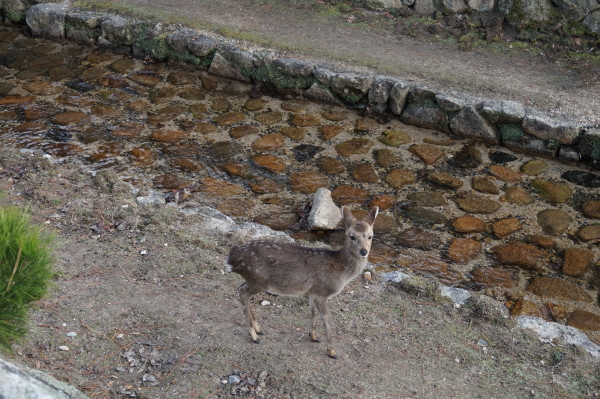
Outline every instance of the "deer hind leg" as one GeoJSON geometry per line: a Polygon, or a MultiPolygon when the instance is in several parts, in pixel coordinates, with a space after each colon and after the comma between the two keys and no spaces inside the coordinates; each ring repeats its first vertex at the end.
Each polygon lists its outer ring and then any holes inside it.
{"type": "Polygon", "coordinates": [[[309,301],[311,312],[311,324],[310,339],[314,342],[320,342],[319,338],[318,338],[316,329],[317,321],[318,311],[313,301],[312,297],[309,297],[309,301]]]}
{"type": "Polygon", "coordinates": [[[259,340],[256,334],[263,335],[259,325],[256,320],[250,306],[250,300],[251,296],[261,291],[259,290],[254,290],[250,288],[246,282],[243,282],[238,289],[239,295],[239,299],[243,307],[244,313],[246,320],[249,333],[253,342],[255,343],[259,343],[259,340]]]}
{"type": "Polygon", "coordinates": [[[331,316],[327,304],[327,298],[315,298],[313,301],[314,305],[320,314],[324,324],[327,343],[327,349],[329,357],[336,359],[337,357],[336,352],[333,346],[333,340],[331,336],[330,325],[331,320],[331,316]]]}

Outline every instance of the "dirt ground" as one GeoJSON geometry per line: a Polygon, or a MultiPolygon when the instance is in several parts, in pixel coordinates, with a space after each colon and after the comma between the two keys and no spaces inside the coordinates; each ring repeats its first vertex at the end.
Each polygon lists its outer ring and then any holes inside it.
{"type": "Polygon", "coordinates": [[[223,262],[232,242],[231,237],[193,232],[200,216],[184,215],[175,207],[139,208],[132,193],[108,171],[91,177],[74,160],[59,164],[49,162],[39,153],[21,153],[9,148],[0,149],[0,204],[28,207],[35,222],[43,224],[57,235],[57,276],[50,294],[36,305],[31,313],[31,332],[4,357],[44,371],[75,386],[93,398],[233,398],[237,397],[288,398],[432,398],[437,397],[474,398],[600,398],[600,365],[583,350],[558,342],[554,345],[540,343],[532,332],[514,328],[513,319],[503,317],[500,305],[487,298],[476,296],[459,309],[442,296],[430,282],[417,278],[401,285],[377,281],[354,280],[330,305],[339,360],[327,358],[325,343],[313,343],[308,339],[309,319],[308,301],[301,297],[277,297],[266,294],[253,297],[254,308],[266,333],[257,346],[248,337],[235,287],[242,281],[236,274],[223,274],[223,262]]]}
{"type": "MultiPolygon", "coordinates": [[[[118,12],[131,10],[174,23],[183,23],[207,29],[210,34],[217,33],[236,41],[238,46],[253,49],[258,44],[279,51],[282,56],[292,56],[322,63],[335,70],[364,72],[370,75],[389,75],[401,78],[412,84],[421,84],[437,90],[462,92],[477,98],[513,100],[556,116],[563,116],[588,124],[599,124],[600,68],[597,62],[597,44],[588,46],[579,37],[571,37],[567,34],[547,39],[545,43],[517,41],[514,34],[505,28],[498,37],[489,42],[481,38],[467,51],[460,51],[457,37],[451,36],[452,21],[413,17],[409,19],[395,18],[388,13],[370,11],[351,6],[343,12],[326,1],[265,0],[197,0],[187,1],[149,0],[125,0],[118,3],[99,0],[83,0],[78,3],[87,5],[100,4],[100,9],[118,12]]],[[[477,24],[473,16],[465,15],[461,24],[465,27],[477,24]]]]}

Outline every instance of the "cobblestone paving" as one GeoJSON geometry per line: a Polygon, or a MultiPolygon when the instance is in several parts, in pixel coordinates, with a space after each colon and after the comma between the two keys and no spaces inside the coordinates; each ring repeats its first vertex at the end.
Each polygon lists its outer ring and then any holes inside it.
{"type": "Polygon", "coordinates": [[[41,150],[62,161],[89,171],[111,170],[142,193],[157,190],[184,209],[207,204],[239,220],[252,220],[292,234],[296,239],[317,240],[335,246],[340,244],[343,231],[311,232],[305,226],[306,209],[318,187],[329,188],[337,205],[350,205],[358,214],[377,204],[383,211],[375,226],[377,237],[370,259],[377,273],[400,268],[437,279],[445,284],[483,291],[507,304],[513,315],[533,315],[579,327],[600,344],[600,312],[598,308],[600,217],[600,178],[583,165],[569,165],[460,140],[436,132],[404,125],[395,119],[375,119],[349,109],[306,102],[289,96],[271,97],[248,85],[221,80],[196,69],[154,64],[73,44],[31,39],[13,30],[0,30],[0,142],[18,149],[41,150]]]}

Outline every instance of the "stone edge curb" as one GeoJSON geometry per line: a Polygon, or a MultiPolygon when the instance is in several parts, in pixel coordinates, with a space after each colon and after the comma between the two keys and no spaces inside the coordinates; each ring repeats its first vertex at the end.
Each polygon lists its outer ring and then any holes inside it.
{"type": "Polygon", "coordinates": [[[567,117],[551,117],[539,110],[513,101],[479,99],[460,93],[449,94],[432,90],[424,86],[409,84],[398,78],[386,76],[372,76],[332,71],[321,64],[289,57],[278,57],[275,51],[267,49],[251,51],[241,50],[225,40],[209,36],[198,30],[152,21],[143,21],[103,12],[80,10],[66,2],[37,4],[27,8],[25,20],[34,35],[61,40],[65,39],[82,44],[97,46],[142,59],[149,57],[156,60],[195,65],[200,69],[215,75],[248,83],[266,83],[283,93],[290,93],[321,102],[366,108],[377,114],[393,115],[406,124],[442,132],[458,138],[463,138],[498,146],[540,157],[553,158],[566,162],[583,162],[600,169],[600,126],[571,120],[567,117]]]}

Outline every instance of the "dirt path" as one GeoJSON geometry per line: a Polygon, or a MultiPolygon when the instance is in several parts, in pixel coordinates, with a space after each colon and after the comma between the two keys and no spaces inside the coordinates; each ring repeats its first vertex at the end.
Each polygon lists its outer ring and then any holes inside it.
{"type": "Polygon", "coordinates": [[[175,2],[164,0],[125,0],[122,4],[146,10],[155,10],[158,15],[188,21],[237,38],[247,38],[264,45],[285,50],[290,55],[335,65],[340,68],[367,71],[372,74],[387,74],[440,90],[465,92],[475,97],[512,100],[553,113],[566,115],[585,122],[598,123],[600,106],[600,86],[594,73],[579,74],[563,62],[550,62],[547,57],[509,50],[506,46],[494,51],[492,46],[471,51],[459,51],[455,42],[443,41],[434,35],[415,38],[396,34],[392,28],[379,25],[379,19],[371,23],[352,23],[339,14],[328,14],[298,2],[235,0],[200,0],[175,2]]]}

